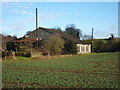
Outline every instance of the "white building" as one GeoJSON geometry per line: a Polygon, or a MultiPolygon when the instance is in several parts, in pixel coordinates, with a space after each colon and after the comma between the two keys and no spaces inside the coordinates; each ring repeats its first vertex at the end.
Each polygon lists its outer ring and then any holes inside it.
{"type": "Polygon", "coordinates": [[[77,49],[78,53],[76,54],[82,54],[91,53],[91,44],[77,44],[77,49]]]}

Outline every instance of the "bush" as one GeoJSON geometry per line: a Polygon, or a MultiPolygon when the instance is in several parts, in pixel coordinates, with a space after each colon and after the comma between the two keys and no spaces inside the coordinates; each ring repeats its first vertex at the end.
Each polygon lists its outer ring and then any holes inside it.
{"type": "Polygon", "coordinates": [[[13,51],[3,51],[2,54],[2,58],[11,58],[15,59],[15,52],[13,51]]]}
{"type": "Polygon", "coordinates": [[[105,40],[94,40],[93,47],[93,51],[96,52],[111,52],[120,51],[120,46],[119,48],[120,44],[120,40],[118,39],[109,39],[105,40]]]}
{"type": "Polygon", "coordinates": [[[64,53],[67,54],[77,54],[77,48],[76,44],[75,44],[71,41],[66,41],[64,48],[64,53]]]}
{"type": "Polygon", "coordinates": [[[45,49],[47,49],[50,53],[52,55],[61,54],[62,52],[63,47],[64,49],[64,40],[57,35],[53,34],[55,35],[51,35],[50,38],[49,36],[47,40],[46,38],[43,42],[43,45],[45,49]]]}
{"type": "Polygon", "coordinates": [[[25,46],[20,46],[17,52],[16,51],[16,56],[22,56],[27,57],[31,57],[31,51],[29,47],[25,46]]]}

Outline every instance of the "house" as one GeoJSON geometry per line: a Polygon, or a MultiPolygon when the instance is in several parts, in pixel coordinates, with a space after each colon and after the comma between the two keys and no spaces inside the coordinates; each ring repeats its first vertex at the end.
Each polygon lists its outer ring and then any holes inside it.
{"type": "Polygon", "coordinates": [[[8,35],[7,36],[0,34],[0,50],[7,50],[7,44],[8,42],[13,40],[14,38],[12,36],[8,35]]]}
{"type": "Polygon", "coordinates": [[[40,27],[35,30],[31,32],[23,37],[25,39],[33,39],[40,40],[48,38],[50,35],[55,34],[59,35],[60,37],[66,41],[70,41],[75,42],[73,43],[77,45],[77,52],[78,50],[77,54],[80,54],[91,53],[91,44],[89,43],[85,43],[80,40],[79,40],[76,38],[70,35],[64,33],[58,30],[51,29],[40,27]]]}
{"type": "Polygon", "coordinates": [[[91,53],[91,44],[89,44],[85,43],[87,44],[83,43],[79,44],[81,43],[77,44],[77,52],[78,50],[77,54],[82,54],[91,53]]]}

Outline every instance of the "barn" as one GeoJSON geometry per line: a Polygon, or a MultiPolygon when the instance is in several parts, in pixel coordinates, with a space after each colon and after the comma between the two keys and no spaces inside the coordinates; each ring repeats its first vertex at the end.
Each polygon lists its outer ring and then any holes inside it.
{"type": "Polygon", "coordinates": [[[74,42],[75,45],[76,43],[77,49],[77,54],[82,54],[91,53],[91,43],[84,43],[83,41],[79,40],[76,38],[70,35],[64,33],[58,30],[45,28],[44,27],[41,27],[37,28],[37,29],[30,32],[28,33],[30,34],[28,34],[23,37],[25,40],[28,39],[33,39],[40,40],[48,38],[50,35],[56,34],[60,36],[60,37],[66,41],[70,41],[74,42]]]}

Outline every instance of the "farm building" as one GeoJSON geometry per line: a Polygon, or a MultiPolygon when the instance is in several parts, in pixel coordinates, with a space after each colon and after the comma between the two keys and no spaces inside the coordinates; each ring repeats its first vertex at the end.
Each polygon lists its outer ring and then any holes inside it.
{"type": "Polygon", "coordinates": [[[91,44],[89,43],[85,43],[80,40],[79,40],[76,38],[70,35],[64,33],[58,30],[51,29],[40,27],[35,30],[31,32],[23,37],[25,40],[28,39],[33,39],[40,40],[48,38],[50,35],[56,34],[60,36],[60,37],[66,41],[70,41],[75,42],[73,43],[77,45],[77,52],[78,50],[77,54],[80,54],[91,53],[91,44]]]}

